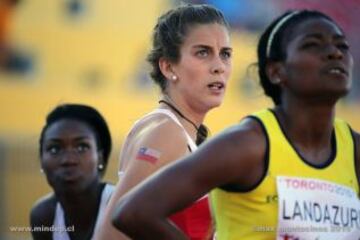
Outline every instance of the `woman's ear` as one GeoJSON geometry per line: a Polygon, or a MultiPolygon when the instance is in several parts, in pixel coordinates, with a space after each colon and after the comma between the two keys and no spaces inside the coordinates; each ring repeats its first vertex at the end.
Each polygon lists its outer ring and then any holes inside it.
{"type": "Polygon", "coordinates": [[[282,63],[280,62],[272,62],[267,65],[266,72],[267,76],[272,84],[277,85],[278,85],[282,84],[285,78],[284,77],[284,68],[282,63]]]}
{"type": "Polygon", "coordinates": [[[160,58],[159,61],[159,67],[162,73],[165,77],[167,79],[172,81],[176,81],[178,78],[174,72],[172,67],[172,63],[167,59],[163,58],[160,58]]]}
{"type": "Polygon", "coordinates": [[[98,153],[98,160],[97,167],[99,172],[102,172],[103,171],[105,166],[104,163],[103,150],[99,150],[98,153]]]}
{"type": "Polygon", "coordinates": [[[45,173],[44,169],[45,167],[43,162],[42,155],[40,155],[40,171],[41,173],[45,173]]]}

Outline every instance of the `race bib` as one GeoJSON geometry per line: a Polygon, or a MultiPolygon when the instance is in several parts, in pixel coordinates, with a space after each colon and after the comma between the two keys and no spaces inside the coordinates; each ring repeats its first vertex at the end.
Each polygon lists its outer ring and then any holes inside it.
{"type": "Polygon", "coordinates": [[[277,240],[360,240],[360,201],[354,190],[348,187],[331,182],[317,179],[279,176],[277,178],[278,203],[279,203],[278,217],[277,240]]]}

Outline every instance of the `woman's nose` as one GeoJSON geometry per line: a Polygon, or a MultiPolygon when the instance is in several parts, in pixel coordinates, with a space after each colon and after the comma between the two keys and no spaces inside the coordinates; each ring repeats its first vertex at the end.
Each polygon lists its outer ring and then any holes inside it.
{"type": "Polygon", "coordinates": [[[215,74],[220,74],[224,72],[225,72],[225,64],[221,58],[222,57],[216,57],[214,60],[211,72],[215,74]]]}
{"type": "Polygon", "coordinates": [[[343,57],[344,56],[342,51],[336,46],[331,44],[331,45],[328,46],[327,49],[326,55],[327,59],[331,60],[342,59],[343,57]]]}

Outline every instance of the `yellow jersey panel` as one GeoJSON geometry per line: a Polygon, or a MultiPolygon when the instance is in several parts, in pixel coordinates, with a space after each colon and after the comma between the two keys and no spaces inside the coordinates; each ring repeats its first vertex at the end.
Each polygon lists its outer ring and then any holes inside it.
{"type": "Polygon", "coordinates": [[[356,193],[360,193],[355,168],[355,154],[354,143],[350,128],[344,121],[337,119],[334,122],[334,133],[332,143],[332,155],[323,166],[314,166],[306,162],[289,141],[283,131],[274,113],[270,110],[266,109],[252,115],[251,117],[257,120],[263,127],[268,144],[267,149],[268,153],[264,162],[269,165],[264,169],[268,169],[261,182],[253,189],[247,192],[230,191],[219,188],[215,189],[211,192],[211,199],[212,209],[215,219],[217,240],[271,240],[276,239],[276,230],[278,219],[278,198],[276,182],[277,176],[282,176],[310,178],[329,181],[352,188],[356,193]]]}

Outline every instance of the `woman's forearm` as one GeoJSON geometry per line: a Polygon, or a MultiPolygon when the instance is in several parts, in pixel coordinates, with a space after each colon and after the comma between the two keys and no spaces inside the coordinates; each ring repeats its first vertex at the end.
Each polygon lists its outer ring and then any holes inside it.
{"type": "Polygon", "coordinates": [[[166,240],[170,239],[175,240],[184,240],[188,239],[185,234],[174,225],[168,220],[164,218],[164,219],[157,218],[153,216],[148,217],[144,214],[140,214],[132,213],[131,212],[122,214],[122,210],[118,208],[116,212],[119,217],[118,217],[112,221],[113,225],[118,229],[128,235],[132,239],[136,240],[138,239],[145,240],[149,239],[150,240],[154,239],[161,240],[166,240]],[[131,216],[133,217],[126,217],[131,216]]]}

